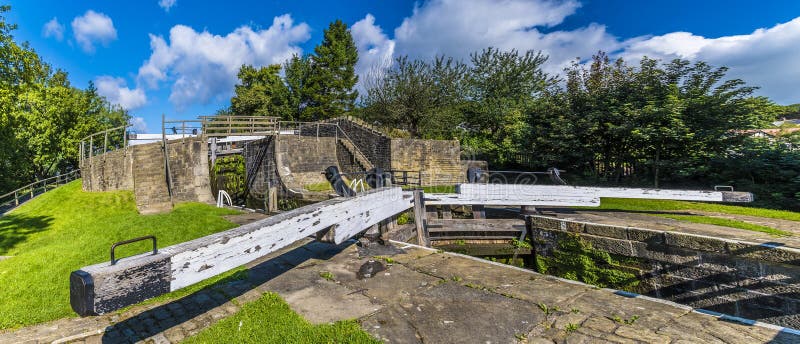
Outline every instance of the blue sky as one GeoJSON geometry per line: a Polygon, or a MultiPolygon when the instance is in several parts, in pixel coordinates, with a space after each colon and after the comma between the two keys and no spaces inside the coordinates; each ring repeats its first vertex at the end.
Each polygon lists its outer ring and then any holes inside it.
{"type": "Polygon", "coordinates": [[[466,60],[470,52],[492,45],[501,49],[542,50],[550,56],[546,71],[556,74],[575,57],[587,58],[600,49],[632,61],[645,56],[667,59],[678,57],[732,67],[729,75],[762,87],[758,92],[784,104],[800,102],[800,64],[795,62],[800,53],[800,0],[746,1],[738,0],[720,1],[526,0],[330,1],[227,1],[149,0],[131,1],[13,1],[9,20],[18,24],[17,40],[29,42],[49,63],[68,72],[73,83],[82,88],[92,79],[101,93],[130,110],[139,130],[157,131],[162,113],[172,119],[187,119],[210,114],[228,104],[236,80],[234,71],[243,63],[261,65],[279,62],[296,53],[308,53],[320,42],[323,29],[337,17],[350,25],[361,55],[357,70],[363,81],[368,80],[398,55],[426,58],[442,53],[466,60]]]}

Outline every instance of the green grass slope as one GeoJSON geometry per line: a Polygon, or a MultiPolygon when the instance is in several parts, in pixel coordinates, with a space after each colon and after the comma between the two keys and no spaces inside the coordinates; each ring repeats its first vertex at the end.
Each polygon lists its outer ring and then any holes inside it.
{"type": "MultiPolygon", "coordinates": [[[[151,234],[157,236],[159,247],[164,247],[207,235],[237,226],[221,217],[237,212],[197,203],[179,204],[171,213],[145,216],[137,213],[132,191],[84,193],[78,180],[42,195],[14,210],[0,217],[0,256],[13,256],[0,262],[0,329],[15,328],[75,315],[69,305],[69,273],[84,266],[109,260],[109,247],[115,242],[151,234]]],[[[117,251],[118,258],[148,251],[150,242],[142,242],[121,247],[117,251]]]]}

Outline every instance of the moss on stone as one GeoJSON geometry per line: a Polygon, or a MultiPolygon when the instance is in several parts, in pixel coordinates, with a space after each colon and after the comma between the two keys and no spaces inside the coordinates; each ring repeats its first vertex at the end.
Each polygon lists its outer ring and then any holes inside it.
{"type": "Polygon", "coordinates": [[[627,271],[618,258],[614,257],[608,253],[600,250],[594,249],[591,244],[583,240],[576,234],[567,234],[558,243],[558,248],[554,249],[551,257],[536,256],[535,267],[538,272],[545,273],[590,284],[601,287],[628,290],[634,289],[639,284],[639,280],[635,274],[627,271]]]}

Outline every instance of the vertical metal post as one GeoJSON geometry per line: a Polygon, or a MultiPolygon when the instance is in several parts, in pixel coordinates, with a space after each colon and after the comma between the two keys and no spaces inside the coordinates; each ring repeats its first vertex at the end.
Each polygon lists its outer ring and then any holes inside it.
{"type": "Polygon", "coordinates": [[[90,136],[90,146],[89,152],[90,164],[91,162],[91,158],[93,155],[93,136],[94,135],[90,136]]]}
{"type": "Polygon", "coordinates": [[[104,155],[107,151],[108,139],[108,133],[107,129],[104,133],[104,146],[103,144],[104,150],[103,148],[104,155]]]}
{"type": "Polygon", "coordinates": [[[425,219],[424,193],[422,189],[416,189],[413,191],[414,203],[414,211],[415,225],[417,233],[417,238],[418,244],[422,246],[428,247],[430,246],[426,220],[425,219]]]}
{"type": "Polygon", "coordinates": [[[125,126],[124,125],[122,129],[123,139],[123,148],[127,148],[127,127],[125,126]]]}
{"type": "Polygon", "coordinates": [[[15,202],[15,206],[19,206],[19,201],[17,191],[15,191],[14,194],[15,202]]]}
{"type": "Polygon", "coordinates": [[[164,155],[165,165],[166,184],[167,184],[168,193],[170,197],[170,201],[172,202],[172,186],[170,169],[169,165],[168,148],[168,144],[165,131],[165,116],[162,112],[162,146],[164,155]]]}

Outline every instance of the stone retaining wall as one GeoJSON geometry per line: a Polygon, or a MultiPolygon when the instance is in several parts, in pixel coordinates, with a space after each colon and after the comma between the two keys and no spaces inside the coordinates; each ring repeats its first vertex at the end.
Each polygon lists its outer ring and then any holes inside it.
{"type": "Polygon", "coordinates": [[[305,186],[324,184],[328,183],[323,174],[324,169],[330,166],[338,166],[336,148],[337,140],[333,137],[311,137],[288,135],[277,136],[275,143],[275,163],[279,178],[284,189],[291,198],[299,198],[311,201],[320,201],[328,198],[328,192],[312,192],[307,190],[305,186]]]}
{"type": "Polygon", "coordinates": [[[168,147],[169,159],[169,164],[172,182],[172,198],[174,202],[192,201],[206,203],[215,203],[214,197],[211,193],[208,159],[209,154],[208,145],[205,138],[186,138],[184,139],[169,141],[168,147]]]}
{"type": "Polygon", "coordinates": [[[213,203],[214,199],[210,189],[208,161],[208,146],[203,137],[192,137],[179,140],[170,141],[168,145],[169,161],[172,180],[172,197],[170,198],[167,182],[163,151],[161,142],[132,146],[82,160],[81,167],[83,174],[83,190],[88,191],[102,191],[129,190],[134,192],[137,208],[143,214],[163,212],[171,210],[173,202],[189,201],[213,203]]]}
{"type": "Polygon", "coordinates": [[[458,141],[410,139],[391,139],[391,170],[421,171],[422,185],[451,185],[462,182],[467,179],[460,162],[460,146],[458,141]]]}
{"type": "Polygon", "coordinates": [[[570,240],[569,235],[577,236],[597,249],[616,255],[634,258],[641,282],[636,292],[650,296],[666,299],[694,307],[794,328],[800,328],[800,250],[769,244],[757,244],[691,234],[580,222],[541,216],[529,216],[526,221],[532,232],[534,251],[536,255],[551,256],[554,249],[558,249],[560,240],[570,240]]]}
{"type": "Polygon", "coordinates": [[[346,135],[361,152],[375,167],[379,167],[384,169],[388,169],[392,168],[391,155],[392,140],[387,136],[376,131],[361,125],[345,118],[332,119],[331,123],[336,123],[346,134],[346,135]]]}
{"type": "Polygon", "coordinates": [[[133,176],[132,169],[134,164],[133,159],[135,147],[129,147],[89,158],[86,158],[81,161],[82,179],[82,185],[84,190],[89,191],[104,191],[127,190],[133,190],[133,176]]]}

